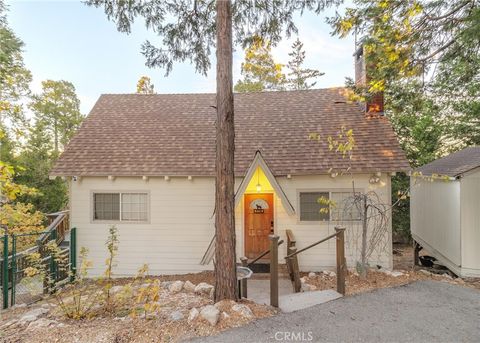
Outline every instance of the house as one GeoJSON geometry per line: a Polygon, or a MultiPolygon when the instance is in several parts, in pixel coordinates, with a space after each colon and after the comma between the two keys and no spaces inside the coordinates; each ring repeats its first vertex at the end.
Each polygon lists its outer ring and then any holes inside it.
{"type": "MultiPolygon", "coordinates": [[[[101,96],[78,132],[59,159],[51,173],[52,177],[63,177],[68,181],[71,225],[77,228],[77,246],[89,248],[89,257],[93,262],[92,275],[101,274],[106,254],[104,245],[110,224],[116,224],[120,241],[116,275],[133,275],[143,263],[147,263],[152,274],[199,272],[214,266],[200,264],[214,234],[215,94],[118,94],[101,96]]],[[[343,216],[334,215],[334,211],[320,211],[323,205],[317,199],[324,198],[340,203],[352,193],[352,175],[357,190],[374,191],[385,204],[391,204],[391,174],[410,169],[388,120],[379,112],[371,109],[383,109],[383,104],[369,104],[364,108],[347,100],[344,87],[315,90],[234,94],[235,110],[236,249],[237,258],[244,256],[254,258],[268,248],[268,234],[275,233],[285,240],[286,229],[293,231],[299,249],[332,234],[336,225],[347,225],[347,261],[351,266],[358,258],[359,215],[352,210],[343,216]],[[328,137],[335,137],[342,127],[353,130],[356,143],[351,160],[328,148],[328,137]],[[313,132],[321,139],[308,139],[313,132]]],[[[335,265],[335,242],[330,241],[300,254],[299,263],[302,270],[320,270],[335,265]]],[[[382,238],[386,246],[370,262],[392,268],[391,220],[382,238]]],[[[279,253],[279,260],[283,264],[286,251],[284,247],[279,253]]]]}
{"type": "Polygon", "coordinates": [[[434,161],[418,169],[411,177],[411,230],[413,239],[457,275],[463,277],[480,277],[480,147],[470,147],[434,161]]]}

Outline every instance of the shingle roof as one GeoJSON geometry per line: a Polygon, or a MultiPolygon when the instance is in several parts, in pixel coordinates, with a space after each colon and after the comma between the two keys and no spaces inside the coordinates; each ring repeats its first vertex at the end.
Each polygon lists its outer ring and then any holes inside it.
{"type": "MultiPolygon", "coordinates": [[[[161,94],[155,95],[119,94],[101,96],[79,130],[57,162],[51,173],[58,176],[87,175],[145,176],[178,175],[213,176],[215,167],[215,94],[161,94]]],[[[346,103],[342,88],[303,91],[265,92],[235,94],[235,174],[244,176],[258,149],[275,175],[328,173],[330,168],[342,169],[348,167],[348,161],[339,154],[328,150],[327,137],[335,135],[342,126],[353,129],[356,146],[350,169],[355,172],[383,171],[388,172],[409,170],[409,165],[388,120],[384,118],[366,118],[355,103],[346,103]],[[320,142],[307,139],[310,133],[320,133],[320,142]]]]}
{"type": "Polygon", "coordinates": [[[438,159],[417,169],[417,171],[422,173],[422,175],[429,176],[433,174],[445,175],[452,177],[456,177],[480,166],[480,145],[475,147],[469,147],[449,155],[443,158],[438,159]]]}

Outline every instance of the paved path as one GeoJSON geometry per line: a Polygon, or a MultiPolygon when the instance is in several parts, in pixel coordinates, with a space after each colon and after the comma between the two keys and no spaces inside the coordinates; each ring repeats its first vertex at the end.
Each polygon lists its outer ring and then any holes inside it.
{"type": "Polygon", "coordinates": [[[480,291],[474,290],[441,282],[423,281],[404,286],[381,290],[342,298],[334,301],[295,312],[282,314],[271,318],[257,321],[247,326],[230,330],[218,336],[197,340],[201,342],[240,342],[244,343],[263,342],[420,342],[480,342],[480,291]]]}

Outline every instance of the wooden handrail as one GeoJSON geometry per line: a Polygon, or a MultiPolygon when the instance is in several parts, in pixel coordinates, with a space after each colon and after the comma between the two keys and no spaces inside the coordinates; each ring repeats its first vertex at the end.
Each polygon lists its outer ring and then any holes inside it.
{"type": "Polygon", "coordinates": [[[68,225],[67,221],[68,217],[68,211],[62,211],[60,212],[52,213],[45,215],[52,220],[51,221],[47,228],[45,232],[38,237],[37,241],[37,245],[41,246],[46,243],[46,241],[50,239],[52,233],[56,230],[56,242],[59,243],[64,240],[66,231],[68,231],[68,225]]]}
{"type": "Polygon", "coordinates": [[[297,251],[286,256],[285,259],[287,259],[299,254],[300,253],[305,251],[328,240],[337,236],[338,234],[338,232],[337,232],[333,234],[329,236],[328,236],[323,239],[308,246],[297,251]]]}
{"type": "MultiPolygon", "coordinates": [[[[253,261],[249,262],[247,266],[251,266],[252,265],[263,257],[267,255],[269,252],[270,254],[270,249],[267,250],[262,253],[256,258],[253,261]]],[[[278,247],[279,246],[285,242],[282,240],[281,239],[278,243],[278,247]]]]}
{"type": "Polygon", "coordinates": [[[295,245],[296,241],[295,237],[292,231],[293,230],[288,229],[286,230],[287,242],[288,246],[295,245]]]}
{"type": "MultiPolygon", "coordinates": [[[[345,228],[341,228],[335,227],[335,233],[328,236],[304,248],[297,251],[295,246],[289,242],[287,249],[287,256],[285,257],[287,266],[294,289],[294,292],[301,292],[301,284],[298,260],[298,254],[318,245],[335,237],[336,237],[336,255],[337,277],[337,291],[343,295],[345,295],[345,282],[346,270],[345,247],[344,243],[345,237],[345,228]]],[[[289,233],[287,229],[287,238],[289,238],[289,233]]],[[[290,239],[294,235],[291,232],[290,239]]]]}

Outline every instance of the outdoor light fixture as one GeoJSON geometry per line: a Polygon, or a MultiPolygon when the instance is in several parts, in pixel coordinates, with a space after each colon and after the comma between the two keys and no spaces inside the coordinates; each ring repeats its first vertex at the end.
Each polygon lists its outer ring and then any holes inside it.
{"type": "Polygon", "coordinates": [[[260,191],[261,193],[262,187],[259,181],[259,169],[257,169],[257,181],[256,190],[259,194],[260,191]]]}

